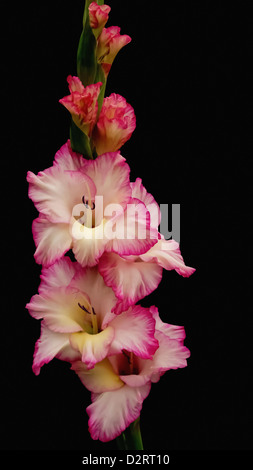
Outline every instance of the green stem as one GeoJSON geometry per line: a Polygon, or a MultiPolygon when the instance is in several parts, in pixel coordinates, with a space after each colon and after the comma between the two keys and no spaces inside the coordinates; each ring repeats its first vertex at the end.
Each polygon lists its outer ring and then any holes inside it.
{"type": "Polygon", "coordinates": [[[117,446],[119,450],[127,450],[126,441],[125,435],[124,432],[117,438],[116,439],[117,446]]]}
{"type": "Polygon", "coordinates": [[[117,445],[120,450],[143,450],[143,445],[141,433],[140,428],[140,418],[138,418],[116,439],[117,445]]]}

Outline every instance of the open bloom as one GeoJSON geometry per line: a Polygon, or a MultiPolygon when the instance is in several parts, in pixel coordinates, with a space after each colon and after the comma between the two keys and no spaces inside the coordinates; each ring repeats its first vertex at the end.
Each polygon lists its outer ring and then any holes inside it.
{"type": "Polygon", "coordinates": [[[83,266],[94,266],[105,251],[117,253],[123,255],[136,255],[144,253],[156,243],[157,231],[151,227],[145,204],[131,196],[131,188],[129,178],[130,169],[125,160],[119,152],[105,153],[94,160],[87,160],[72,151],[68,142],[57,152],[53,166],[35,175],[28,171],[27,179],[29,183],[29,196],[33,201],[40,214],[38,218],[33,222],[33,233],[36,246],[35,258],[37,262],[47,266],[53,263],[72,248],[78,262],[83,266]],[[143,235],[139,236],[140,231],[143,235]]]}
{"type": "Polygon", "coordinates": [[[89,6],[89,15],[90,25],[96,38],[98,37],[108,20],[110,10],[111,10],[110,6],[106,5],[98,5],[97,2],[92,2],[89,6]]]}
{"type": "MultiPolygon", "coordinates": [[[[134,304],[155,290],[158,286],[162,278],[163,269],[170,270],[174,270],[184,277],[188,277],[194,273],[195,269],[185,265],[178,243],[174,240],[164,240],[162,235],[159,233],[159,240],[146,252],[136,256],[120,256],[114,253],[104,253],[99,262],[99,271],[103,277],[106,284],[113,289],[118,300],[114,310],[116,314],[134,304]]],[[[152,195],[145,189],[140,178],[137,178],[135,182],[131,183],[132,195],[135,199],[141,201],[149,211],[151,219],[150,222],[153,229],[157,229],[160,222],[160,210],[158,205],[152,195]]]]}
{"type": "Polygon", "coordinates": [[[99,155],[106,152],[110,152],[118,150],[131,136],[136,126],[136,119],[134,111],[131,105],[129,105],[123,97],[117,94],[113,93],[104,99],[103,104],[98,121],[92,135],[94,144],[95,144],[97,154],[99,155]]]}
{"type": "Polygon", "coordinates": [[[90,135],[95,124],[97,118],[98,104],[97,102],[102,82],[97,82],[99,83],[89,85],[85,87],[83,85],[79,78],[74,76],[73,77],[69,75],[67,78],[67,81],[69,85],[70,95],[66,96],[58,101],[65,106],[71,114],[72,118],[75,123],[86,135],[90,135]]]}
{"type": "Polygon", "coordinates": [[[98,362],[102,361],[106,356],[119,353],[125,349],[145,359],[151,358],[158,346],[158,341],[154,338],[155,322],[152,312],[140,305],[132,307],[117,317],[112,311],[116,299],[112,290],[106,286],[96,267],[92,268],[81,268],[77,262],[72,262],[68,257],[64,257],[49,268],[43,268],[39,290],[39,294],[34,295],[27,305],[30,315],[37,319],[42,319],[40,339],[36,343],[33,366],[34,374],[39,374],[41,366],[56,357],[66,361],[81,360],[89,370],[98,362]]]}
{"type": "Polygon", "coordinates": [[[139,417],[144,399],[148,396],[152,383],[158,382],[160,378],[167,370],[185,367],[190,353],[183,343],[185,336],[184,327],[167,324],[162,322],[155,307],[150,308],[156,323],[155,337],[160,345],[151,359],[143,359],[136,354],[125,350],[120,354],[108,357],[96,365],[90,370],[80,361],[73,362],[72,368],[78,375],[82,382],[92,393],[92,403],[87,409],[89,417],[89,428],[92,438],[105,442],[116,438],[135,420],[139,417]]]}
{"type": "Polygon", "coordinates": [[[131,41],[131,37],[127,35],[120,35],[120,28],[116,26],[112,26],[108,28],[103,28],[103,29],[98,39],[97,52],[97,59],[100,64],[101,62],[106,78],[110,70],[112,64],[118,52],[127,44],[131,41]]]}

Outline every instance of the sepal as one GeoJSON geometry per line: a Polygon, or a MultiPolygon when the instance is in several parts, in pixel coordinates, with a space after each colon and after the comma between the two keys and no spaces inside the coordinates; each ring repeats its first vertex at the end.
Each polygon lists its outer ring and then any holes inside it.
{"type": "MultiPolygon", "coordinates": [[[[89,11],[89,7],[93,0],[86,0],[83,18],[83,28],[79,42],[77,54],[77,73],[84,86],[97,82],[98,80],[95,79],[97,72],[97,60],[96,53],[97,43],[97,39],[91,27],[90,22],[89,11]]],[[[103,5],[105,1],[101,0],[97,0],[97,5],[103,5]]]]}
{"type": "Polygon", "coordinates": [[[71,147],[74,152],[82,154],[85,158],[89,159],[93,159],[93,157],[89,138],[85,133],[84,134],[80,128],[78,128],[72,118],[71,122],[70,131],[70,137],[71,147]]]}
{"type": "Polygon", "coordinates": [[[85,87],[88,85],[95,83],[95,79],[97,64],[96,54],[96,50],[97,42],[90,25],[89,19],[89,15],[87,15],[82,33],[79,42],[77,54],[77,72],[78,76],[85,87]]]}

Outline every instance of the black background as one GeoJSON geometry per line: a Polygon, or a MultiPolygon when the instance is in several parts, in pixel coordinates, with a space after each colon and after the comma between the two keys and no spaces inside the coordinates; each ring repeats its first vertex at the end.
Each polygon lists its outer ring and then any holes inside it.
{"type": "MultiPolygon", "coordinates": [[[[186,263],[198,270],[191,278],[185,279],[173,272],[165,272],[159,289],[140,303],[145,306],[156,304],[164,321],[185,326],[187,337],[185,343],[192,353],[186,369],[168,372],[154,385],[141,413],[142,436],[146,450],[227,450],[251,448],[252,320],[252,304],[249,297],[252,287],[252,268],[250,263],[251,175],[250,167],[252,135],[249,112],[250,19],[242,1],[236,6],[208,1],[145,2],[107,1],[112,8],[107,26],[120,25],[122,34],[129,34],[133,41],[118,54],[109,75],[106,95],[115,92],[123,95],[136,111],[137,127],[131,139],[121,150],[130,165],[132,181],[139,175],[158,203],[181,204],[181,250],[186,263]]],[[[31,224],[37,213],[27,195],[26,171],[31,169],[35,173],[52,165],[54,154],[69,137],[69,114],[57,101],[68,93],[66,78],[68,74],[76,74],[75,57],[82,24],[83,1],[62,2],[54,0],[6,6],[4,17],[6,27],[2,44],[2,111],[4,122],[2,129],[1,181],[2,191],[2,312],[1,343],[3,350],[1,357],[2,429],[1,445],[3,449],[46,450],[91,450],[116,449],[114,442],[106,444],[91,440],[87,428],[86,406],[90,403],[90,395],[66,363],[55,360],[43,367],[40,375],[35,377],[31,369],[34,344],[39,335],[40,323],[31,318],[24,306],[38,289],[40,268],[35,262],[31,224]]]]}

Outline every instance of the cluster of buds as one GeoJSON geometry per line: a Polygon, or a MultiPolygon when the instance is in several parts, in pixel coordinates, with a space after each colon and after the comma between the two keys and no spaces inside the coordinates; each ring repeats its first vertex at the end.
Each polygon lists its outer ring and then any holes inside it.
{"type": "Polygon", "coordinates": [[[77,65],[78,77],[67,77],[70,94],[59,101],[70,111],[72,117],[71,138],[72,149],[83,154],[88,158],[92,158],[109,151],[116,151],[131,137],[136,125],[134,110],[121,95],[112,94],[104,100],[105,89],[108,75],[115,57],[122,48],[131,41],[130,35],[120,35],[120,28],[113,26],[106,28],[110,10],[109,6],[88,1],[84,12],[83,29],[79,43],[77,58],[77,65]]]}

